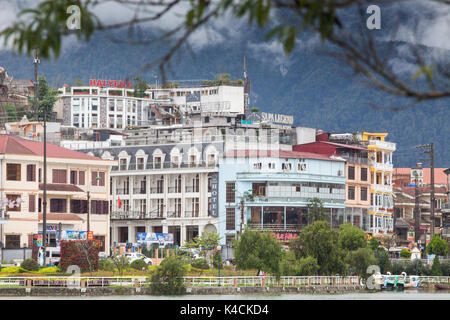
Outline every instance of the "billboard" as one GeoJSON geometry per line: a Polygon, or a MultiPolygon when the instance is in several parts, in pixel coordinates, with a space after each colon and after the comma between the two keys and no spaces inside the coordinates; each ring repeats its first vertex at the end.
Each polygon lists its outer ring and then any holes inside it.
{"type": "Polygon", "coordinates": [[[160,247],[164,247],[167,244],[173,244],[173,234],[169,233],[154,233],[138,232],[137,235],[137,242],[142,244],[153,243],[158,243],[160,247]]]}

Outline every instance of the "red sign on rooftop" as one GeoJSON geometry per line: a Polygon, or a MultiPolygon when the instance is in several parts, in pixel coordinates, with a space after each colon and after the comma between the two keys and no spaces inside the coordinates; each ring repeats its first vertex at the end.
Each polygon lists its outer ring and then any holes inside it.
{"type": "Polygon", "coordinates": [[[131,82],[129,81],[124,81],[110,80],[106,80],[90,79],[90,86],[93,87],[102,87],[121,88],[132,88],[131,82]]]}

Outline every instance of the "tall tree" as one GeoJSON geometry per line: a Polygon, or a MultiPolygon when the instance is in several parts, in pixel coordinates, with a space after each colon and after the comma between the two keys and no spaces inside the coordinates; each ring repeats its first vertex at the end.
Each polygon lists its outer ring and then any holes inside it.
{"type": "Polygon", "coordinates": [[[338,240],[339,235],[337,231],[332,229],[326,221],[316,221],[311,225],[304,228],[300,234],[303,249],[301,250],[306,256],[310,256],[316,259],[319,266],[319,274],[323,275],[344,274],[346,270],[344,259],[346,251],[339,247],[338,240]]]}
{"type": "Polygon", "coordinates": [[[316,221],[327,221],[327,215],[324,207],[323,206],[323,201],[318,198],[313,198],[309,201],[308,206],[307,219],[309,225],[315,222],[316,221]]]}
{"type": "Polygon", "coordinates": [[[135,78],[134,87],[134,96],[138,98],[142,98],[145,96],[145,92],[148,88],[147,81],[139,77],[137,77],[135,78]]]}
{"type": "Polygon", "coordinates": [[[38,77],[38,83],[39,105],[39,115],[42,120],[44,112],[45,112],[47,116],[47,121],[51,121],[52,117],[53,108],[58,98],[58,90],[54,89],[49,85],[44,76],[38,77]]]}
{"type": "Polygon", "coordinates": [[[280,274],[279,263],[282,256],[282,245],[268,233],[261,233],[257,231],[251,231],[247,229],[241,234],[240,239],[234,242],[235,253],[235,257],[238,268],[245,269],[258,269],[258,275],[260,271],[269,272],[277,276],[280,274]]]}
{"type": "Polygon", "coordinates": [[[345,223],[340,226],[340,230],[338,240],[340,247],[346,250],[353,251],[367,246],[366,235],[364,231],[354,226],[349,223],[345,223]]]}

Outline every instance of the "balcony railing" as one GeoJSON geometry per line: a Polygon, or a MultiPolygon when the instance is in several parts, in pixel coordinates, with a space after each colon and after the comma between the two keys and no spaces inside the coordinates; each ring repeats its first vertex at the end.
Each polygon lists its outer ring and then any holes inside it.
{"type": "Polygon", "coordinates": [[[129,189],[125,188],[118,188],[120,189],[116,189],[116,194],[120,195],[123,194],[121,195],[125,195],[129,194],[129,189]]]}
{"type": "Polygon", "coordinates": [[[347,163],[356,164],[367,164],[369,163],[369,159],[368,158],[358,157],[354,157],[350,156],[342,155],[343,158],[347,160],[347,163]]]}
{"type": "Polygon", "coordinates": [[[199,186],[187,186],[185,187],[186,192],[191,192],[191,193],[195,192],[199,192],[199,186]]]}
{"type": "Polygon", "coordinates": [[[248,227],[253,230],[257,230],[278,231],[287,231],[296,232],[300,230],[302,226],[303,225],[297,224],[286,224],[286,226],[283,224],[263,224],[261,227],[261,223],[255,223],[253,224],[249,224],[248,227]]]}
{"type": "Polygon", "coordinates": [[[149,187],[150,194],[162,194],[164,193],[164,189],[162,188],[155,187],[151,187],[150,189],[149,187]]]}
{"type": "Polygon", "coordinates": [[[146,194],[146,189],[144,188],[134,188],[133,191],[134,194],[146,194]]]}
{"type": "Polygon", "coordinates": [[[167,217],[170,218],[181,218],[181,210],[180,212],[172,211],[168,211],[167,213],[167,217]]]}
{"type": "Polygon", "coordinates": [[[217,166],[215,162],[207,161],[200,161],[198,162],[185,162],[181,163],[167,162],[163,162],[157,163],[150,162],[145,165],[141,164],[137,165],[134,163],[132,163],[127,166],[123,165],[119,166],[112,166],[112,171],[133,171],[152,170],[156,170],[182,168],[213,168],[217,166]]]}
{"type": "Polygon", "coordinates": [[[199,212],[197,211],[185,211],[184,214],[185,217],[188,218],[194,218],[199,217],[199,212]]]}
{"type": "Polygon", "coordinates": [[[111,212],[111,219],[114,220],[123,220],[142,219],[163,219],[163,213],[161,212],[155,212],[133,211],[129,211],[123,210],[125,211],[115,211],[111,212]]]}
{"type": "Polygon", "coordinates": [[[169,187],[168,189],[168,193],[181,193],[181,187],[169,187]]]}

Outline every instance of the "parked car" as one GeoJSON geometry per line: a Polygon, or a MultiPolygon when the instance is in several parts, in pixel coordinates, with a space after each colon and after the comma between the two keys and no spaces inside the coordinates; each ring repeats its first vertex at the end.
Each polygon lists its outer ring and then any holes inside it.
{"type": "Polygon", "coordinates": [[[106,260],[108,258],[106,253],[104,252],[99,252],[99,260],[106,260]]]}
{"type": "Polygon", "coordinates": [[[124,253],[123,255],[128,258],[129,262],[131,263],[136,260],[141,259],[143,259],[146,264],[148,265],[152,265],[152,260],[144,255],[136,252],[131,252],[133,253],[124,253]]]}

